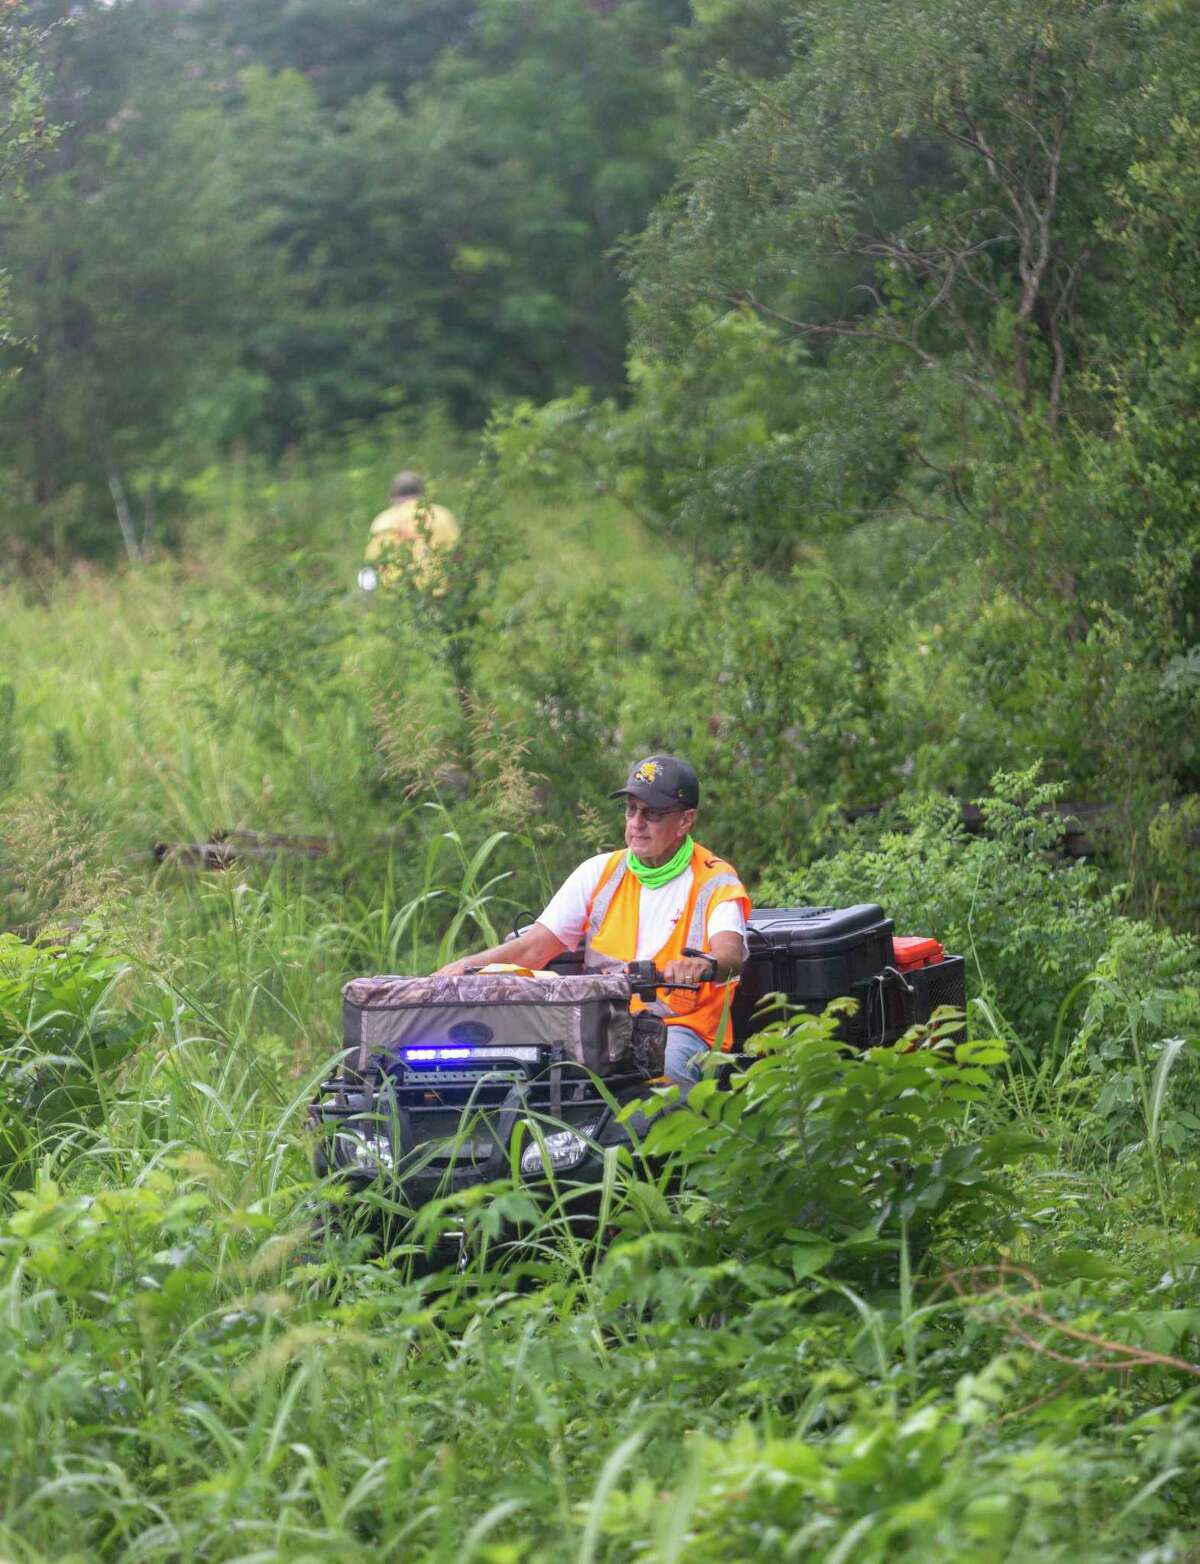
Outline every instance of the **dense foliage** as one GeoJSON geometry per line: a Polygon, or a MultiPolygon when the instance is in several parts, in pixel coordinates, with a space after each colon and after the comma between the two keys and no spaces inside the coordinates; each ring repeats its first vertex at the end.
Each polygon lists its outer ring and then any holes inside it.
{"type": "MultiPolygon", "coordinates": [[[[983,892],[974,911],[972,1041],[954,1046],[931,1027],[912,1052],[879,1051],[848,1063],[823,1019],[759,1034],[754,1065],[725,1092],[703,1084],[686,1112],[655,1112],[641,1154],[612,1154],[602,1190],[603,1242],[576,1234],[568,1194],[541,1207],[503,1182],[428,1208],[382,1257],[365,1248],[337,1185],[315,1185],[297,1115],[329,1063],[339,978],[413,947],[421,965],[451,913],[468,921],[498,904],[487,844],[467,835],[402,906],[384,882],[358,911],[347,892],[273,871],[158,882],[99,905],[71,944],[12,947],[4,977],[5,1079],[20,1087],[42,1028],[104,1109],[38,1117],[37,1175],[0,1216],[5,1545],[16,1557],[217,1558],[351,1557],[367,1546],[428,1560],[825,1559],[836,1549],[869,1559],[1074,1559],[1085,1526],[1092,1558],[1184,1558],[1194,1544],[1197,1342],[1194,1276],[1200,1181],[1191,1152],[1199,1103],[1197,946],[1132,923],[1048,874],[1034,815],[1012,808],[1011,825],[986,844],[987,866],[884,846],[870,862],[871,890],[894,908],[954,906],[946,878],[1008,886],[1077,966],[1040,966],[1039,998],[1061,1013],[1053,1032],[1012,1030],[1030,979],[1007,902],[983,892]],[[424,1246],[451,1222],[467,1234],[466,1267],[430,1275],[424,1246]],[[143,1040],[116,1076],[97,1045],[143,1040]],[[103,953],[114,942],[135,954],[136,974],[103,953]]],[[[812,868],[810,884],[840,885],[847,862],[812,868]]]]}
{"type": "Polygon", "coordinates": [[[0,7],[0,222],[4,243],[0,401],[0,962],[0,1553],[15,1560],[412,1560],[495,1564],[912,1561],[1183,1564],[1198,1550],[1200,1099],[1200,656],[1197,282],[1200,32],[1194,0],[453,0],[28,0],[0,7]],[[848,1059],[827,1019],[784,1020],[754,1040],[743,1071],[699,1085],[685,1110],[649,1088],[633,1147],[609,1154],[589,1230],[569,1190],[504,1180],[411,1214],[396,1198],[382,1248],[337,1180],[315,1177],[303,1110],[338,1052],[339,987],[352,974],[426,970],[535,914],[569,866],[620,838],[605,796],[635,753],[683,751],[702,775],[701,838],[739,865],[759,905],[880,901],[902,932],[934,934],[967,959],[969,1004],[887,1050],[848,1059]],[[463,530],[432,576],[400,563],[372,596],[353,589],[368,524],[400,466],[417,466],[463,530]],[[1061,812],[1096,803],[1082,862],[1065,856],[1061,812]],[[446,1230],[464,1234],[459,1267],[440,1270],[446,1230]]]}
{"type": "MultiPolygon", "coordinates": [[[[1200,717],[1195,441],[1195,8],[1130,0],[1000,0],[976,10],[939,0],[907,9],[734,0],[690,10],[673,1],[355,5],[336,27],[313,7],[28,2],[51,87],[47,115],[58,136],[6,221],[16,326],[4,396],[11,549],[26,562],[179,543],[196,474],[215,458],[302,448],[323,466],[348,459],[364,428],[492,418],[488,448],[509,500],[575,503],[581,479],[619,500],[662,545],[655,602],[619,591],[532,593],[497,614],[485,570],[466,626],[450,626],[453,685],[494,705],[554,789],[586,797],[628,740],[690,749],[720,798],[769,791],[742,856],[787,862],[821,844],[830,805],[873,805],[908,788],[981,792],[994,771],[1042,762],[1070,793],[1112,805],[1111,846],[1139,905],[1191,920],[1196,909],[1171,865],[1194,834],[1200,717]],[[516,675],[495,702],[485,669],[502,621],[516,675]],[[628,345],[616,247],[621,246],[635,330],[628,345]],[[626,648],[619,667],[594,666],[612,643],[626,648]]],[[[357,496],[356,530],[384,495],[357,496]]],[[[494,514],[505,494],[479,492],[477,510],[494,514]]]]}
{"type": "Polygon", "coordinates": [[[47,110],[62,137],[41,165],[25,209],[6,223],[20,341],[10,354],[6,450],[20,488],[34,500],[34,535],[56,522],[70,551],[104,552],[115,504],[131,556],[150,542],[182,469],[239,442],[276,453],[295,439],[405,406],[448,405],[459,417],[479,420],[497,395],[547,395],[581,380],[610,389],[621,379],[624,333],[621,288],[609,249],[641,223],[672,172],[674,86],[663,59],[680,8],[668,0],[637,0],[605,14],[566,0],[534,5],[503,0],[453,7],[360,5],[332,31],[296,9],[202,2],[165,8],[148,0],[63,5],[59,0],[26,0],[29,15],[56,23],[43,49],[52,87],[47,110]],[[330,32],[354,66],[326,56],[330,32]]]}

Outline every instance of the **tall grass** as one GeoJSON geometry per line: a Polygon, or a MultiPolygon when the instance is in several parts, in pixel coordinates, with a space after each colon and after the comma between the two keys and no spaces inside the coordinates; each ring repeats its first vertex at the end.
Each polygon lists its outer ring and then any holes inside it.
{"type": "MultiPolygon", "coordinates": [[[[443,679],[414,653],[414,628],[371,615],[316,576],[347,582],[392,460],[366,447],[351,464],[314,473],[215,473],[198,485],[190,554],[122,575],[49,584],[41,601],[5,593],[0,653],[14,709],[0,706],[6,920],[83,923],[34,947],[44,998],[19,975],[0,1003],[0,1102],[21,1091],[0,1201],[0,1553],[15,1560],[244,1561],[384,1558],[510,1564],[640,1561],[1065,1561],[1184,1560],[1195,1547],[1199,1427],[1188,1368],[1200,1355],[1194,1296],[1200,1169],[1188,1138],[1197,1095],[1187,1039],[1191,966],[1124,988],[1099,969],[1077,993],[1048,992],[1046,1036],[1006,1023],[1005,975],[983,944],[972,1030],[1009,1042],[952,1059],[945,1048],[847,1063],[817,1025],[772,1043],[738,1092],[699,1087],[686,1114],[656,1111],[644,1143],[606,1154],[593,1230],[575,1222],[577,1192],[558,1181],[536,1202],[518,1176],[414,1212],[386,1186],[354,1207],[338,1180],[315,1178],[304,1110],[340,1051],[340,985],[359,972],[427,970],[456,951],[493,940],[546,896],[577,846],[446,775],[416,795],[393,763],[409,728],[378,729],[378,709],[415,687],[428,727],[457,716],[443,679]],[[328,833],[328,855],[195,873],[152,863],[149,846],[233,826],[328,833]],[[97,964],[94,992],[54,986],[75,960],[97,964]],[[463,1233],[462,1262],[442,1267],[436,1241],[448,1228],[463,1233]],[[306,530],[312,551],[289,563],[289,549],[306,530]],[[369,1217],[391,1216],[382,1245],[369,1217]]],[[[502,577],[496,613],[539,598],[551,576],[577,607],[607,564],[586,533],[629,539],[630,520],[609,504],[567,515],[513,498],[508,516],[532,546],[502,577]]],[[[634,605],[655,602],[642,537],[615,572],[634,605]]],[[[555,736],[590,714],[547,704],[544,721],[555,736]]],[[[1022,904],[1022,862],[1003,860],[1010,907],[1022,904]]],[[[1064,973],[1075,915],[1060,897],[1064,973]]],[[[433,436],[419,465],[451,467],[433,436]]]]}
{"type": "MultiPolygon", "coordinates": [[[[1020,1408],[1055,1393],[1056,1365],[1026,1351],[1013,1357],[982,1306],[931,1291],[947,1265],[979,1255],[948,1227],[931,1250],[903,1226],[895,1282],[802,1281],[705,1256],[739,1195],[706,1178],[678,1192],[645,1162],[609,1154],[599,1236],[578,1238],[563,1188],[539,1212],[507,1185],[428,1211],[381,1257],[344,1206],[338,1185],[313,1180],[302,1112],[336,1050],[335,971],[387,950],[430,954],[443,939],[447,909],[424,890],[379,925],[323,919],[319,894],[290,892],[279,872],[257,889],[220,877],[183,897],[165,947],[170,959],[126,977],[125,1001],[152,1031],[98,1120],[61,1125],[37,1147],[34,1188],[13,1200],[0,1226],[0,1428],[5,1549],[12,1558],[167,1560],[400,1557],[424,1560],[763,1558],[968,1559],[1071,1558],[1085,1523],[1105,1560],[1182,1525],[1187,1415],[1162,1422],[1152,1411],[1168,1382],[1131,1401],[1128,1433],[1091,1418],[1082,1385],[1061,1440],[1020,1408]],[[467,1265],[430,1275],[413,1263],[450,1219],[468,1233],[467,1265]],[[1122,1473],[1136,1469],[1161,1485],[1133,1510],[1122,1473]],[[498,1240],[500,1218],[524,1225],[517,1247],[498,1240]],[[314,1226],[313,1212],[331,1203],[341,1220],[314,1226]],[[298,1030],[324,1009],[324,1037],[298,1030]]],[[[489,861],[486,844],[449,843],[461,879],[437,887],[464,929],[479,920],[489,861]]],[[[957,1140],[1003,1128],[1002,1106],[988,1098],[954,1108],[957,1140]]]]}

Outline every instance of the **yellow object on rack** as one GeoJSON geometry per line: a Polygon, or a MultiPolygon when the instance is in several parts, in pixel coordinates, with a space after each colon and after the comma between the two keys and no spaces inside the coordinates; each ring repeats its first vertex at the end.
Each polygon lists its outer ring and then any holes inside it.
{"type": "Polygon", "coordinates": [[[556,974],[547,970],[537,970],[510,963],[491,963],[476,970],[480,974],[504,974],[545,979],[552,979],[556,974]]]}

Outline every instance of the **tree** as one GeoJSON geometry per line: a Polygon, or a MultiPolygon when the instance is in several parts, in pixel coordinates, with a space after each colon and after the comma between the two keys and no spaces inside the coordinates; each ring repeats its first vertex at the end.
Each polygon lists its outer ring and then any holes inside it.
{"type": "Polygon", "coordinates": [[[7,456],[31,495],[30,526],[68,525],[71,546],[102,549],[115,511],[125,552],[135,557],[166,471],[238,440],[274,454],[296,441],[371,419],[401,403],[447,406],[461,422],[481,423],[497,396],[553,394],[581,378],[610,389],[621,383],[626,330],[621,284],[608,252],[642,221],[673,172],[676,79],[665,63],[681,0],[633,0],[605,14],[568,0],[489,0],[469,6],[353,4],[334,26],[309,3],[239,8],[206,0],[36,0],[54,35],[55,111],[69,128],[6,239],[17,264],[23,345],[9,351],[7,456]]]}
{"type": "Polygon", "coordinates": [[[1197,392],[1194,166],[1199,39],[1192,8],[1117,0],[989,0],[974,6],[931,0],[900,8],[873,0],[854,9],[823,2],[796,14],[791,69],[762,80],[739,70],[720,76],[724,123],[690,157],[682,180],[629,250],[640,388],[630,409],[591,437],[640,451],[632,500],[728,569],[814,565],[854,601],[872,598],[891,622],[892,645],[874,664],[889,686],[872,734],[903,736],[907,772],[925,782],[971,787],[996,763],[1023,764],[1039,754],[1101,796],[1113,789],[1128,801],[1131,862],[1146,819],[1135,801],[1197,785],[1197,460],[1190,425],[1197,392]],[[743,404],[752,377],[763,414],[756,429],[743,404]]]}
{"type": "Polygon", "coordinates": [[[672,174],[675,85],[662,63],[678,10],[664,0],[633,0],[604,15],[579,8],[578,0],[483,0],[467,42],[442,54],[430,74],[400,102],[382,86],[330,112],[312,81],[294,71],[274,75],[258,67],[244,73],[231,114],[236,133],[232,153],[239,217],[262,306],[243,334],[246,362],[270,387],[260,438],[278,447],[306,431],[371,418],[397,400],[446,403],[461,422],[480,423],[498,396],[548,396],[581,380],[610,390],[622,382],[625,329],[622,289],[609,253],[619,238],[639,226],[672,174]]]}
{"type": "Polygon", "coordinates": [[[13,373],[5,384],[7,455],[26,476],[35,511],[74,489],[86,496],[71,546],[102,549],[114,515],[123,549],[136,559],[153,524],[159,480],[154,468],[169,459],[171,442],[186,439],[201,388],[230,375],[229,401],[237,402],[236,362],[229,317],[237,284],[217,149],[224,133],[201,78],[188,79],[182,68],[187,43],[174,18],[141,1],[108,8],[95,4],[51,18],[52,112],[67,128],[30,183],[29,201],[7,216],[6,245],[13,262],[15,337],[6,354],[13,373]]]}
{"type": "MultiPolygon", "coordinates": [[[[843,449],[844,523],[897,507],[936,517],[983,551],[1008,589],[1058,594],[1085,619],[1091,594],[1119,588],[1124,531],[1099,520],[1078,560],[1079,497],[1070,490],[1080,438],[1112,431],[1113,404],[1097,391],[1127,354],[1142,351],[1128,327],[1127,300],[1134,280],[1112,226],[1123,217],[1113,193],[1138,154],[1139,138],[1180,99],[1197,59],[1194,37],[1182,23],[1149,28],[1141,7],[1104,0],[996,0],[972,9],[942,0],[925,0],[900,12],[886,4],[810,9],[794,68],[777,83],[727,82],[728,126],[694,155],[684,184],[634,245],[631,266],[645,355],[680,359],[718,317],[739,312],[757,317],[778,341],[781,385],[795,378],[783,354],[801,342],[827,371],[827,395],[838,409],[887,403],[890,418],[875,436],[905,459],[876,461],[873,493],[864,493],[860,419],[842,420],[825,434],[843,449]],[[1048,488],[1060,497],[1055,516],[1043,504],[1048,488]],[[1141,84],[1157,82],[1152,109],[1141,84]]],[[[837,508],[831,485],[819,487],[811,527],[837,508]]]]}
{"type": "Polygon", "coordinates": [[[341,0],[335,7],[322,0],[193,0],[191,10],[207,34],[216,39],[234,62],[262,67],[273,74],[294,71],[309,82],[323,108],[338,110],[380,88],[399,104],[412,87],[426,80],[445,50],[466,44],[477,13],[476,0],[341,0]]]}
{"type": "MultiPolygon", "coordinates": [[[[0,220],[7,220],[25,194],[26,176],[37,157],[50,149],[58,137],[58,128],[47,121],[44,89],[39,57],[47,42],[47,30],[32,25],[19,0],[11,0],[0,13],[0,123],[5,127],[0,139],[0,220]]],[[[12,327],[8,310],[8,274],[0,272],[0,334],[7,335],[12,327]]]]}

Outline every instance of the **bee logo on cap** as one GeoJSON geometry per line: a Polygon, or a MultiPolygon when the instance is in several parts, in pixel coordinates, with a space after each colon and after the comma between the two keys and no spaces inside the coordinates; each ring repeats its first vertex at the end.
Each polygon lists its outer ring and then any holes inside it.
{"type": "Polygon", "coordinates": [[[637,767],[633,774],[633,780],[644,783],[652,784],[662,772],[662,768],[658,762],[653,760],[647,760],[637,767]]]}

